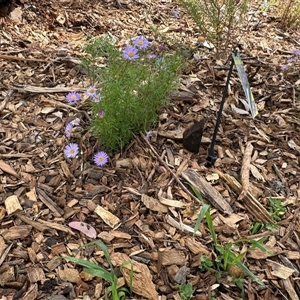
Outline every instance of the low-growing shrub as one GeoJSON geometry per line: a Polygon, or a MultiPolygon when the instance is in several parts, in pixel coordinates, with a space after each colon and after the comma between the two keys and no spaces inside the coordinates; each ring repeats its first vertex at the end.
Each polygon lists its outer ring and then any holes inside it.
{"type": "Polygon", "coordinates": [[[158,119],[158,111],[164,104],[168,103],[170,93],[176,89],[179,77],[179,73],[182,63],[182,57],[180,53],[168,53],[155,41],[151,43],[144,37],[138,36],[128,45],[121,51],[116,47],[106,38],[103,39],[97,38],[91,41],[85,48],[86,56],[82,61],[94,85],[94,93],[98,95],[97,99],[91,94],[87,94],[91,99],[92,121],[92,125],[95,135],[99,138],[100,142],[107,151],[115,151],[120,150],[129,143],[134,133],[137,133],[141,131],[146,132],[153,126],[158,119]]]}

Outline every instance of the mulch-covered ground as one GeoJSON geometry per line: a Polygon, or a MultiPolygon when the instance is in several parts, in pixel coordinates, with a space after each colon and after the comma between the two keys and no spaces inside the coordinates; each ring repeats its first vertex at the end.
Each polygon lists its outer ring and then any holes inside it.
{"type": "MultiPolygon", "coordinates": [[[[190,282],[193,286],[195,299],[239,299],[240,291],[231,280],[231,275],[220,270],[221,280],[214,271],[199,272],[200,256],[215,257],[211,234],[203,221],[194,237],[193,231],[201,206],[187,184],[199,184],[205,201],[211,204],[211,214],[219,242],[222,246],[233,240],[266,238],[265,245],[273,254],[257,250],[249,250],[242,262],[265,284],[261,286],[245,276],[246,299],[299,299],[300,292],[299,277],[300,268],[299,171],[300,144],[299,131],[299,61],[285,71],[280,68],[293,56],[292,49],[299,49],[299,32],[282,30],[279,20],[258,9],[259,5],[254,3],[240,32],[239,47],[259,113],[254,120],[233,107],[244,108],[239,99],[245,99],[244,93],[236,72],[232,76],[228,97],[225,104],[215,148],[218,158],[213,168],[205,167],[208,150],[214,129],[229,65],[226,59],[216,60],[212,51],[199,47],[200,61],[193,60],[192,52],[187,55],[188,66],[181,78],[180,90],[173,95],[169,105],[161,109],[158,126],[153,129],[153,137],[136,136],[121,153],[110,154],[109,164],[101,168],[93,164],[92,157],[99,144],[88,130],[78,136],[82,150],[76,159],[66,160],[63,150],[68,141],[64,133],[66,124],[76,116],[89,126],[87,105],[71,106],[64,100],[68,91],[83,91],[91,84],[80,64],[82,48],[88,37],[110,34],[122,48],[127,40],[138,35],[144,35],[151,40],[155,38],[151,25],[171,40],[179,41],[191,49],[196,49],[199,36],[196,26],[173,1],[128,0],[124,1],[68,0],[21,0],[13,2],[6,0],[0,2],[0,105],[1,109],[0,136],[0,299],[54,299],[101,299],[109,285],[100,278],[86,276],[81,267],[57,258],[66,255],[88,259],[108,268],[102,252],[97,247],[78,248],[93,239],[67,226],[72,221],[85,222],[97,230],[97,238],[107,244],[121,286],[127,278],[119,267],[125,261],[131,259],[134,266],[134,299],[180,299],[176,285],[190,282]],[[184,130],[204,118],[206,122],[199,153],[191,153],[183,147],[182,138],[184,130]],[[278,197],[288,210],[280,218],[276,232],[264,228],[256,234],[250,233],[253,222],[275,222],[270,213],[269,197],[278,197]],[[242,198],[241,181],[250,188],[242,198]],[[241,170],[250,169],[249,181],[241,170]]],[[[246,251],[249,244],[239,245],[238,253],[246,251]]]]}

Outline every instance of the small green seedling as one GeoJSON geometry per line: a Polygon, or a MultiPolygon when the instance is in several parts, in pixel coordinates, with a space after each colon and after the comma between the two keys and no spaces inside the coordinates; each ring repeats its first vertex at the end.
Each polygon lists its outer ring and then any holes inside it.
{"type": "MultiPolygon", "coordinates": [[[[233,242],[229,242],[224,245],[219,244],[216,233],[214,229],[212,218],[210,212],[210,206],[203,202],[203,199],[200,193],[195,187],[191,186],[192,189],[196,196],[201,200],[203,204],[202,208],[199,214],[196,224],[194,228],[194,232],[196,232],[200,224],[204,217],[205,217],[213,242],[216,253],[216,258],[213,259],[201,256],[201,263],[199,267],[201,271],[213,269],[217,271],[217,278],[221,278],[220,274],[218,274],[221,270],[228,271],[231,267],[235,265],[247,275],[260,285],[263,285],[263,282],[258,279],[246,266],[242,261],[246,254],[246,252],[238,253],[239,249],[238,244],[241,243],[248,243],[252,245],[248,248],[251,250],[257,248],[265,252],[272,253],[267,250],[263,244],[266,238],[263,238],[259,240],[245,239],[241,239],[233,242]]],[[[237,286],[240,288],[242,281],[235,280],[237,286]]],[[[241,289],[242,293],[244,292],[244,289],[241,289]]]]}
{"type": "Polygon", "coordinates": [[[278,230],[278,225],[273,223],[268,223],[264,224],[259,222],[254,222],[251,224],[251,228],[250,231],[251,235],[253,235],[258,234],[258,233],[263,231],[265,227],[265,229],[266,229],[274,232],[278,230]]]}
{"type": "Polygon", "coordinates": [[[82,246],[84,247],[92,245],[96,245],[101,248],[109,265],[110,269],[109,271],[95,263],[89,261],[68,256],[62,257],[66,260],[74,263],[84,267],[84,272],[88,273],[88,274],[102,278],[107,281],[111,285],[107,289],[104,296],[105,300],[111,299],[116,300],[120,300],[124,299],[126,295],[132,293],[132,289],[133,267],[131,261],[126,261],[121,265],[121,269],[127,264],[131,264],[130,279],[129,289],[123,287],[119,288],[117,287],[118,279],[113,270],[113,267],[108,249],[104,243],[100,241],[95,241],[82,246]]]}
{"type": "Polygon", "coordinates": [[[188,284],[182,284],[174,286],[179,290],[180,299],[183,300],[187,300],[191,298],[195,290],[193,288],[191,283],[186,283],[188,284]]]}
{"type": "Polygon", "coordinates": [[[281,220],[282,216],[287,212],[287,210],[286,206],[282,204],[282,202],[280,198],[272,197],[271,196],[269,200],[270,206],[270,212],[273,219],[277,221],[281,220]]]}

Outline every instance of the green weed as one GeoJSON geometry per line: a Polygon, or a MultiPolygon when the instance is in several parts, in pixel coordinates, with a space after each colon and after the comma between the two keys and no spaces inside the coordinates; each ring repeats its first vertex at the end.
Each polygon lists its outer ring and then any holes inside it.
{"type": "Polygon", "coordinates": [[[269,210],[271,215],[273,219],[277,221],[281,220],[282,216],[287,212],[287,209],[285,205],[283,205],[281,199],[279,198],[274,197],[270,197],[269,200],[270,208],[269,210]]]}
{"type": "Polygon", "coordinates": [[[271,231],[277,231],[278,229],[278,225],[273,223],[268,223],[264,224],[259,222],[254,222],[251,224],[251,228],[250,231],[251,235],[253,235],[258,234],[258,233],[263,231],[264,228],[271,231]]]}
{"type": "Polygon", "coordinates": [[[132,294],[132,289],[133,267],[130,261],[126,261],[121,265],[121,269],[125,264],[131,264],[130,279],[130,285],[129,289],[124,287],[118,288],[117,285],[118,279],[114,272],[109,252],[105,244],[100,241],[95,241],[82,246],[84,247],[92,245],[97,245],[104,253],[106,259],[109,265],[110,269],[109,271],[95,263],[89,261],[68,256],[64,256],[63,258],[68,261],[72,262],[81,266],[84,267],[84,272],[102,278],[107,281],[110,285],[106,290],[104,298],[106,300],[108,300],[110,296],[112,300],[120,300],[124,299],[126,294],[132,294]]]}
{"type": "Polygon", "coordinates": [[[179,295],[181,300],[187,300],[191,298],[194,292],[194,290],[190,282],[186,284],[182,284],[174,286],[179,290],[179,295]]]}
{"type": "MultiPolygon", "coordinates": [[[[196,224],[194,228],[194,232],[196,232],[202,220],[205,218],[212,238],[216,255],[214,259],[209,257],[203,256],[201,258],[200,265],[199,267],[201,271],[214,270],[216,271],[216,277],[220,279],[221,277],[220,271],[227,271],[233,266],[237,266],[243,273],[247,275],[256,282],[261,285],[264,283],[258,279],[247,267],[242,261],[246,254],[246,251],[239,253],[239,249],[238,244],[246,243],[250,244],[249,250],[257,248],[265,252],[271,253],[267,250],[263,244],[266,238],[263,238],[259,240],[246,239],[242,239],[231,242],[226,243],[225,245],[221,245],[218,241],[216,233],[214,229],[212,218],[210,212],[210,205],[203,202],[203,199],[200,193],[195,187],[191,186],[192,189],[196,196],[201,200],[203,204],[197,220],[196,224]]],[[[241,290],[242,295],[244,293],[244,289],[241,289],[241,285],[244,280],[237,280],[235,277],[234,281],[241,290]]]]}

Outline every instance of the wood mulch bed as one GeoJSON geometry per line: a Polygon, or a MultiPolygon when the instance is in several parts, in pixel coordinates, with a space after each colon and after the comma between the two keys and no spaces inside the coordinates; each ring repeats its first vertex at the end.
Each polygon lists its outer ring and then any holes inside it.
{"type": "MultiPolygon", "coordinates": [[[[299,49],[299,32],[281,30],[278,20],[262,13],[255,2],[240,35],[239,46],[259,112],[254,121],[250,115],[240,115],[232,106],[243,108],[238,99],[245,97],[236,72],[232,77],[229,94],[224,109],[216,147],[218,158],[213,168],[205,167],[208,149],[212,136],[228,70],[225,60],[214,60],[213,52],[203,48],[198,49],[203,59],[196,63],[191,52],[187,57],[189,68],[182,76],[179,91],[173,95],[170,104],[160,111],[159,123],[150,139],[137,135],[124,150],[111,156],[109,164],[101,169],[91,162],[97,142],[89,132],[79,138],[84,151],[76,159],[66,160],[63,153],[67,140],[64,134],[65,125],[75,116],[80,116],[84,124],[88,125],[86,106],[69,106],[64,97],[70,91],[84,91],[90,83],[79,63],[83,44],[91,37],[107,33],[117,41],[120,47],[125,45],[127,40],[137,35],[153,38],[151,26],[155,26],[162,33],[195,49],[199,38],[195,25],[173,1],[128,0],[124,1],[67,0],[53,1],[21,0],[13,2],[0,0],[0,104],[1,110],[0,137],[0,299],[50,299],[54,300],[75,299],[101,299],[108,285],[105,281],[82,272],[82,268],[59,258],[65,255],[90,259],[108,268],[102,252],[94,247],[78,248],[93,239],[67,226],[72,221],[86,222],[97,230],[97,237],[107,245],[121,285],[125,283],[126,271],[119,269],[122,263],[130,258],[134,266],[134,299],[180,299],[176,284],[191,282],[195,299],[238,299],[240,291],[230,279],[231,275],[221,270],[220,283],[214,271],[200,272],[199,267],[201,255],[215,257],[211,235],[204,221],[194,237],[193,232],[201,205],[190,189],[189,184],[196,185],[201,191],[205,201],[211,204],[213,223],[220,243],[224,245],[233,240],[266,238],[265,245],[272,254],[257,249],[249,250],[243,262],[266,285],[262,287],[245,277],[246,299],[299,299],[300,242],[299,199],[300,195],[299,176],[300,139],[299,98],[299,63],[284,71],[280,68],[292,56],[291,49],[299,49]],[[288,209],[278,222],[278,231],[263,230],[255,235],[250,234],[253,222],[275,222],[270,213],[269,197],[278,197],[288,209]],[[195,154],[184,149],[182,142],[184,130],[204,118],[206,122],[199,153],[195,154]],[[241,197],[243,179],[249,186],[248,192],[241,197]],[[250,179],[240,171],[248,168],[250,172],[250,179]]],[[[248,247],[245,243],[239,251],[246,251],[248,247]]]]}

